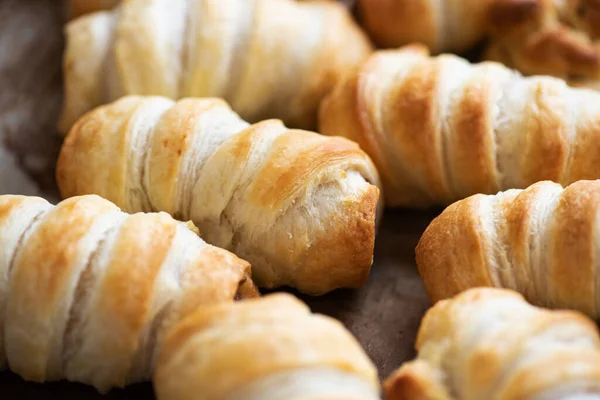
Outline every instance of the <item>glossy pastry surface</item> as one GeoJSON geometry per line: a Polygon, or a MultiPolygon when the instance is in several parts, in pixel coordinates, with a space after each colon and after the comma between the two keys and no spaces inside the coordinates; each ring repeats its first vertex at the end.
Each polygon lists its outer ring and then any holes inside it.
{"type": "Polygon", "coordinates": [[[131,96],[94,110],[76,124],[65,141],[57,167],[57,180],[64,197],[92,193],[101,195],[129,211],[165,211],[181,220],[193,220],[207,242],[232,251],[252,264],[255,281],[261,286],[271,288],[288,285],[310,294],[321,294],[340,287],[359,287],[366,281],[372,263],[379,192],[379,176],[370,159],[355,143],[343,138],[330,138],[306,131],[288,129],[279,120],[268,120],[252,125],[245,122],[220,99],[185,99],[176,103],[165,98],[131,96]]]}
{"type": "Polygon", "coordinates": [[[569,311],[550,311],[531,306],[518,294],[507,290],[480,288],[467,291],[451,299],[439,302],[424,316],[417,339],[418,358],[406,363],[385,381],[386,400],[479,400],[484,399],[505,400],[588,399],[600,399],[600,339],[596,325],[581,314],[569,311]]]}
{"type": "Polygon", "coordinates": [[[255,300],[250,300],[232,305],[223,305],[201,310],[187,318],[168,334],[158,362],[154,383],[158,400],[195,400],[199,392],[205,400],[319,400],[324,399],[379,400],[379,384],[376,369],[356,340],[338,321],[328,317],[311,313],[307,306],[289,294],[274,294],[255,300]]]}
{"type": "Polygon", "coordinates": [[[492,286],[512,289],[521,293],[532,303],[540,306],[578,310],[596,319],[600,319],[599,260],[600,248],[598,215],[600,211],[600,181],[578,181],[564,189],[560,185],[549,182],[540,182],[524,190],[511,190],[490,196],[476,195],[453,204],[431,223],[421,238],[416,251],[418,267],[429,295],[434,301],[452,296],[465,289],[478,286],[492,286]]]}
{"type": "Polygon", "coordinates": [[[538,181],[551,180],[566,185],[584,179],[600,179],[600,140],[600,94],[591,90],[569,88],[562,80],[550,77],[525,77],[497,63],[472,64],[454,55],[431,57],[424,46],[414,45],[397,50],[375,52],[354,74],[348,75],[322,103],[320,114],[320,133],[333,136],[340,135],[355,141],[371,156],[381,174],[387,204],[391,206],[424,207],[449,204],[477,193],[493,194],[503,190],[526,187],[538,181]]]}
{"type": "Polygon", "coordinates": [[[486,37],[489,28],[488,15],[489,9],[494,0],[357,0],[359,13],[365,29],[375,43],[382,47],[393,48],[417,42],[427,45],[433,53],[447,52],[456,52],[461,53],[469,51],[486,37]]]}
{"type": "Polygon", "coordinates": [[[371,45],[343,4],[331,1],[298,2],[291,0],[128,0],[112,11],[88,15],[71,22],[66,28],[67,44],[64,58],[65,100],[59,128],[64,134],[87,111],[127,95],[159,95],[175,99],[190,97],[218,97],[226,99],[243,118],[255,122],[268,118],[279,118],[290,126],[298,128],[315,128],[319,102],[339,77],[365,58],[371,50],[371,45]]]}
{"type": "Polygon", "coordinates": [[[258,293],[251,280],[249,264],[228,252],[206,244],[185,224],[174,220],[165,213],[127,215],[109,201],[91,195],[71,198],[53,206],[41,198],[6,195],[0,197],[0,351],[0,362],[27,380],[40,382],[64,379],[89,384],[104,392],[111,388],[150,379],[157,353],[166,330],[192,311],[212,303],[230,302],[237,297],[255,297],[258,293]]]}

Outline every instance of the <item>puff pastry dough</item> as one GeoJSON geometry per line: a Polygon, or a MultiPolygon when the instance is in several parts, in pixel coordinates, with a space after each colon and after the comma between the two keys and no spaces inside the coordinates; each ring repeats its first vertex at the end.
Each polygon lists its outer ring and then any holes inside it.
{"type": "Polygon", "coordinates": [[[0,328],[0,365],[6,364],[25,379],[39,382],[63,379],[91,384],[101,391],[150,378],[159,346],[165,331],[200,305],[231,301],[236,297],[254,297],[258,294],[251,280],[249,264],[230,253],[206,244],[183,223],[177,222],[165,213],[127,215],[120,211],[113,203],[96,196],[75,197],[53,206],[41,198],[5,195],[0,197],[0,328]]]}
{"type": "Polygon", "coordinates": [[[373,158],[382,177],[388,205],[422,207],[437,204],[448,204],[476,193],[493,193],[512,188],[524,188],[538,181],[551,180],[565,185],[578,180],[600,178],[600,164],[597,157],[600,152],[600,94],[591,90],[569,88],[562,80],[549,77],[525,77],[499,64],[489,62],[473,65],[458,57],[446,54],[432,59],[423,46],[410,46],[399,50],[377,52],[354,73],[338,85],[322,104],[320,115],[320,132],[329,135],[343,135],[355,141],[373,158]]]}
{"type": "Polygon", "coordinates": [[[543,74],[558,76],[580,86],[583,81],[600,81],[600,3],[596,0],[494,0],[490,14],[494,39],[489,46],[485,56],[489,59],[499,61],[528,75],[543,74]]]}
{"type": "Polygon", "coordinates": [[[584,316],[570,311],[548,311],[528,305],[521,296],[511,291],[485,288],[468,290],[451,300],[439,302],[427,313],[422,322],[417,339],[418,358],[404,365],[385,382],[386,400],[480,400],[484,399],[505,400],[596,400],[600,398],[600,340],[596,325],[584,316]]]}
{"type": "Polygon", "coordinates": [[[428,292],[434,301],[452,296],[464,289],[477,286],[492,286],[512,289],[524,294],[528,301],[540,306],[576,309],[596,319],[600,319],[600,272],[598,268],[600,244],[596,233],[600,227],[597,216],[600,211],[600,181],[579,181],[563,189],[560,185],[549,182],[540,182],[524,190],[511,190],[492,196],[477,195],[451,205],[428,227],[421,239],[416,250],[418,266],[428,292]]]}
{"type": "Polygon", "coordinates": [[[383,47],[397,47],[418,41],[428,46],[434,53],[445,52],[457,52],[461,53],[469,50],[485,38],[488,28],[488,11],[493,0],[358,0],[359,11],[364,27],[376,44],[383,47]]]}
{"type": "Polygon", "coordinates": [[[202,309],[185,319],[167,335],[157,365],[154,382],[158,400],[188,400],[197,399],[200,392],[203,400],[307,400],[335,399],[354,400],[379,400],[379,384],[376,369],[353,336],[337,321],[328,317],[310,313],[308,307],[292,296],[285,294],[273,294],[260,299],[202,309]]]}
{"type": "Polygon", "coordinates": [[[309,294],[321,294],[339,287],[358,287],[366,281],[372,263],[379,181],[376,169],[366,154],[354,143],[343,138],[328,138],[311,132],[287,129],[279,120],[269,120],[250,126],[236,115],[224,101],[216,99],[185,99],[176,103],[165,98],[132,96],[99,108],[88,114],[75,125],[66,140],[57,166],[57,178],[63,197],[91,193],[101,195],[129,211],[165,211],[179,219],[194,221],[208,242],[230,250],[252,263],[254,280],[261,286],[271,288],[287,284],[309,294]]]}
{"type": "Polygon", "coordinates": [[[220,97],[226,99],[242,117],[253,122],[275,117],[294,127],[313,128],[316,123],[317,109],[321,99],[333,86],[338,77],[364,59],[372,49],[370,43],[342,4],[328,1],[297,3],[291,0],[129,0],[113,11],[86,16],[70,23],[66,29],[67,45],[64,61],[65,85],[65,102],[59,128],[65,133],[86,111],[129,94],[144,95],[159,95],[175,99],[187,97],[220,97]]]}

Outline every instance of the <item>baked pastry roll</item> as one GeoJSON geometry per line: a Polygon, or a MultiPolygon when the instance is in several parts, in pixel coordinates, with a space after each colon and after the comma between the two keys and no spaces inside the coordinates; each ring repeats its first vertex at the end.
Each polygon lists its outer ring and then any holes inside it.
{"type": "Polygon", "coordinates": [[[528,75],[543,74],[556,76],[578,85],[600,80],[600,3],[596,0],[494,0],[490,14],[490,25],[494,34],[485,55],[488,59],[499,61],[528,75]]]}
{"type": "Polygon", "coordinates": [[[292,296],[285,294],[273,294],[260,299],[202,309],[187,318],[169,333],[162,348],[154,378],[154,384],[158,400],[188,400],[197,399],[200,392],[204,400],[281,400],[310,400],[333,399],[356,400],[379,400],[379,383],[376,369],[354,337],[337,321],[325,316],[310,313],[308,307],[292,296]]]}
{"type": "Polygon", "coordinates": [[[466,52],[483,40],[487,35],[489,26],[488,17],[489,8],[493,0],[358,0],[359,13],[364,27],[375,43],[382,47],[397,47],[416,42],[424,44],[430,48],[433,53],[448,52],[466,52]]]}
{"type": "Polygon", "coordinates": [[[445,205],[477,193],[492,193],[513,188],[524,188],[538,181],[551,180],[566,185],[578,180],[600,178],[600,166],[597,155],[600,151],[600,95],[596,91],[570,88],[560,79],[548,77],[525,77],[499,64],[487,62],[474,65],[453,55],[444,55],[432,58],[423,46],[409,46],[400,50],[377,52],[337,86],[322,104],[320,114],[320,131],[327,135],[341,135],[357,142],[372,158],[380,172],[388,206],[425,207],[435,205],[445,205]]]}
{"type": "Polygon", "coordinates": [[[344,4],[332,1],[298,2],[290,0],[128,0],[112,11],[89,15],[71,22],[66,28],[67,44],[64,58],[65,102],[59,128],[65,133],[85,112],[126,95],[159,95],[175,99],[187,97],[220,97],[226,99],[242,117],[253,122],[268,118],[279,118],[292,127],[313,128],[316,124],[317,109],[322,98],[333,86],[337,78],[363,60],[372,51],[369,41],[352,19],[344,4]]]}
{"type": "Polygon", "coordinates": [[[24,379],[39,382],[66,379],[92,385],[102,392],[150,378],[164,332],[189,313],[209,304],[231,301],[235,298],[254,297],[258,294],[251,280],[249,264],[228,252],[206,244],[186,224],[176,221],[164,213],[127,215],[112,203],[97,196],[73,197],[54,206],[41,198],[5,195],[0,197],[0,341],[0,365],[6,364],[24,379]]]}
{"type": "Polygon", "coordinates": [[[549,182],[540,182],[524,190],[511,190],[491,196],[477,195],[451,205],[427,227],[417,247],[416,256],[418,267],[429,295],[434,301],[450,297],[467,288],[481,286],[493,286],[511,289],[522,293],[531,303],[545,307],[576,309],[598,320],[600,316],[599,256],[600,244],[596,233],[600,227],[597,216],[600,211],[600,181],[579,181],[563,189],[560,185],[549,182]]]}
{"type": "Polygon", "coordinates": [[[92,193],[101,195],[128,211],[165,211],[181,220],[193,220],[209,243],[228,249],[252,263],[254,280],[261,286],[269,288],[288,285],[310,294],[321,294],[340,287],[359,287],[366,281],[372,263],[379,188],[378,173],[367,155],[354,143],[343,138],[328,138],[311,132],[287,129],[278,119],[251,125],[243,121],[224,101],[217,99],[185,99],[176,103],[165,98],[131,96],[99,108],[88,114],[73,127],[63,146],[57,166],[57,179],[63,197],[92,193]]]}
{"type": "Polygon", "coordinates": [[[516,400],[558,399],[565,400],[596,400],[600,398],[600,341],[596,325],[579,313],[568,311],[549,311],[531,306],[518,294],[507,290],[480,288],[467,291],[450,300],[440,302],[427,312],[421,324],[416,345],[419,354],[416,360],[406,363],[385,382],[386,400],[418,399],[423,400],[479,400],[483,399],[516,400]]]}

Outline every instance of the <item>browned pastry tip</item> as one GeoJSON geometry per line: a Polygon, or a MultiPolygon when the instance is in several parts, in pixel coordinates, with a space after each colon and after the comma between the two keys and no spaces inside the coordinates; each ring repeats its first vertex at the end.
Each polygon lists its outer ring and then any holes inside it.
{"type": "Polygon", "coordinates": [[[597,320],[600,316],[600,292],[596,283],[598,273],[596,256],[598,248],[595,233],[598,228],[597,215],[600,209],[600,181],[581,180],[564,188],[553,182],[539,182],[523,190],[511,190],[494,195],[476,195],[453,204],[431,223],[420,240],[416,250],[417,264],[427,290],[433,301],[449,298],[469,288],[485,286],[511,289],[523,294],[532,304],[547,307],[579,310],[597,320]]]}
{"type": "MultiPolygon", "coordinates": [[[[383,389],[386,400],[434,400],[445,399],[442,397],[435,397],[435,391],[431,389],[431,384],[429,380],[425,379],[418,373],[407,374],[405,370],[397,369],[383,382],[383,389]]],[[[424,367],[416,363],[415,364],[415,369],[422,368],[424,367]]]]}
{"type": "Polygon", "coordinates": [[[384,382],[386,400],[415,400],[499,399],[504,400],[549,398],[574,399],[596,399],[600,397],[600,338],[597,327],[592,321],[579,313],[570,311],[551,311],[535,307],[527,303],[521,295],[509,290],[486,288],[474,288],[461,293],[450,299],[438,302],[426,314],[420,326],[416,346],[418,354],[416,359],[405,363],[384,382]]]}
{"type": "Polygon", "coordinates": [[[250,273],[246,273],[240,282],[238,288],[234,297],[234,300],[238,301],[256,298],[260,296],[260,292],[258,288],[252,279],[250,273]]]}

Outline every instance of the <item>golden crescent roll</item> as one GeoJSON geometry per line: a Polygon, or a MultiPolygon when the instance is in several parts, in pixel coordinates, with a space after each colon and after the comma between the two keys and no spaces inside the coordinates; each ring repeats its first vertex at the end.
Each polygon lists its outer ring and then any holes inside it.
{"type": "Polygon", "coordinates": [[[76,18],[81,16],[85,14],[103,10],[109,10],[118,5],[122,1],[118,0],[70,0],[66,3],[69,5],[69,12],[70,18],[76,18]]]}
{"type": "Polygon", "coordinates": [[[189,313],[204,305],[231,301],[236,297],[255,297],[257,293],[251,280],[249,264],[228,252],[206,244],[184,224],[163,213],[129,215],[122,212],[113,203],[96,196],[73,197],[54,206],[41,198],[5,195],[0,197],[0,328],[0,365],[6,364],[24,379],[39,382],[66,379],[92,385],[102,392],[150,378],[164,332],[189,313]]]}
{"type": "Polygon", "coordinates": [[[92,193],[101,195],[128,211],[165,211],[179,219],[193,220],[209,243],[228,249],[252,263],[254,280],[263,287],[293,286],[306,293],[321,294],[340,287],[359,287],[366,281],[372,262],[379,191],[377,171],[367,155],[355,143],[343,138],[328,138],[311,132],[287,129],[279,120],[268,120],[251,126],[239,118],[224,101],[217,99],[186,99],[176,102],[160,97],[139,97],[131,96],[88,113],[73,127],[61,151],[57,169],[57,180],[64,197],[92,193]]]}
{"type": "Polygon", "coordinates": [[[600,94],[591,90],[569,88],[562,80],[549,77],[525,77],[499,64],[487,62],[474,65],[453,55],[444,55],[432,58],[423,46],[410,46],[399,50],[377,52],[354,73],[341,82],[322,104],[320,114],[320,131],[325,134],[345,136],[357,142],[372,158],[381,174],[387,205],[421,207],[439,204],[445,205],[477,193],[492,193],[513,188],[524,188],[538,181],[551,180],[566,185],[578,180],[600,178],[600,94]]]}
{"type": "Polygon", "coordinates": [[[600,339],[596,325],[581,314],[570,311],[550,311],[531,306],[518,294],[507,290],[478,288],[463,293],[450,300],[441,301],[428,311],[421,324],[416,345],[418,352],[418,359],[406,363],[388,378],[384,384],[387,400],[548,400],[552,399],[571,400],[598,400],[600,396],[600,339]]]}
{"type": "Polygon", "coordinates": [[[494,0],[490,10],[490,26],[494,34],[485,55],[487,59],[499,61],[528,75],[541,74],[553,75],[565,79],[578,85],[583,81],[600,80],[600,2],[593,0],[494,0]]]}
{"type": "Polygon", "coordinates": [[[597,216],[600,212],[600,181],[579,181],[563,189],[560,185],[549,182],[540,182],[524,190],[511,190],[491,196],[476,195],[452,205],[430,224],[419,242],[416,252],[417,263],[428,293],[434,301],[450,297],[463,290],[478,286],[491,286],[511,289],[521,293],[533,304],[554,308],[566,308],[578,310],[596,319],[600,319],[600,243],[596,233],[600,227],[597,216]]]}
{"type": "Polygon", "coordinates": [[[466,52],[476,45],[485,38],[489,26],[488,17],[489,8],[493,0],[358,0],[359,13],[366,31],[376,44],[382,47],[397,47],[415,42],[423,43],[435,53],[444,52],[466,52]]]}
{"type": "Polygon", "coordinates": [[[354,337],[337,321],[328,317],[311,313],[308,307],[289,294],[275,294],[258,299],[238,303],[234,306],[224,305],[201,309],[184,320],[168,333],[160,354],[154,378],[154,385],[158,400],[196,400],[200,392],[203,400],[320,400],[324,399],[379,400],[379,383],[376,369],[354,337]]]}
{"type": "Polygon", "coordinates": [[[187,97],[220,97],[226,99],[243,118],[256,122],[266,118],[279,118],[291,126],[310,129],[315,126],[319,102],[332,87],[339,76],[363,60],[371,50],[369,41],[352,19],[346,7],[340,3],[327,1],[296,2],[291,0],[128,0],[112,11],[85,16],[70,23],[66,28],[67,46],[64,59],[65,103],[59,128],[65,133],[87,111],[127,95],[158,95],[176,99],[187,97]]]}

